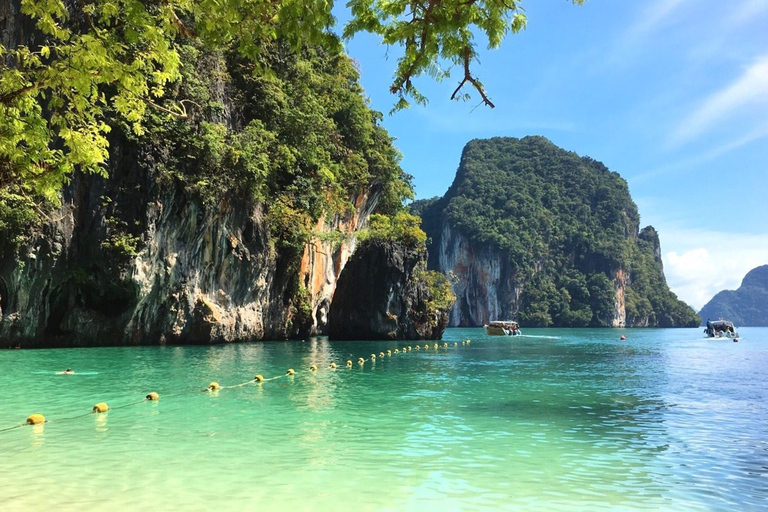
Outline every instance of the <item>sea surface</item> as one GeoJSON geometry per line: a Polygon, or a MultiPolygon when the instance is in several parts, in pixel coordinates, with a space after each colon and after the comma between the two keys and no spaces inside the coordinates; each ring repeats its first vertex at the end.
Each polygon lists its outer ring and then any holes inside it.
{"type": "Polygon", "coordinates": [[[420,342],[330,342],[322,337],[301,342],[266,342],[217,346],[147,347],[0,351],[0,510],[5,512],[42,510],[179,511],[593,511],[597,510],[742,511],[768,510],[768,328],[742,328],[740,341],[704,339],[701,329],[523,329],[523,337],[488,337],[481,328],[447,330],[437,348],[420,342]],[[32,413],[44,414],[46,424],[23,424],[32,413]],[[109,405],[108,413],[90,412],[100,401],[109,405]],[[204,391],[212,381],[220,383],[219,391],[204,391]],[[146,401],[149,392],[158,392],[159,401],[146,401]],[[56,374],[71,367],[73,375],[56,374]]]}

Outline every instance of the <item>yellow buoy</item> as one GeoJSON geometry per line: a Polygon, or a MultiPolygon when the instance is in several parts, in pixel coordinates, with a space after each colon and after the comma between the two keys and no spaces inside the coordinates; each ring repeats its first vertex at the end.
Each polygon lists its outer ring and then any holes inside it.
{"type": "Polygon", "coordinates": [[[445,343],[444,342],[443,347],[446,348],[448,347],[448,343],[445,343]]]}
{"type": "Polygon", "coordinates": [[[359,365],[360,364],[363,364],[365,361],[361,356],[358,360],[359,365]]]}
{"type": "Polygon", "coordinates": [[[353,364],[351,360],[347,360],[346,362],[346,366],[349,367],[353,366],[351,365],[353,364]]]}
{"type": "Polygon", "coordinates": [[[36,425],[44,423],[46,421],[43,415],[41,414],[37,414],[37,413],[29,416],[26,421],[26,424],[32,425],[36,425]]]}
{"type": "Polygon", "coordinates": [[[395,354],[398,354],[399,353],[399,349],[396,348],[394,351],[395,354]]]}
{"type": "Polygon", "coordinates": [[[458,342],[454,342],[454,347],[457,347],[458,346],[458,342]]]}
{"type": "Polygon", "coordinates": [[[309,369],[311,370],[309,371],[315,371],[317,370],[317,366],[315,365],[311,365],[309,369]]]}
{"type": "Polygon", "coordinates": [[[370,357],[371,360],[375,360],[376,359],[376,355],[375,354],[371,354],[370,357]]]}
{"type": "Polygon", "coordinates": [[[467,339],[466,342],[468,344],[472,343],[471,342],[471,340],[467,339]]]}
{"type": "Polygon", "coordinates": [[[294,375],[295,373],[293,369],[288,369],[286,373],[286,375],[294,375]]]}
{"type": "Polygon", "coordinates": [[[337,366],[335,362],[331,362],[333,363],[330,363],[330,368],[335,369],[337,366]]]}
{"type": "Polygon", "coordinates": [[[392,355],[392,351],[391,350],[387,350],[387,356],[391,356],[392,355]]]}
{"type": "Polygon", "coordinates": [[[385,356],[384,352],[380,352],[379,356],[380,358],[384,358],[385,356]]]}
{"type": "Polygon", "coordinates": [[[155,401],[159,400],[159,396],[158,393],[154,392],[151,392],[145,396],[146,400],[151,401],[155,401]]]}
{"type": "Polygon", "coordinates": [[[264,379],[262,375],[258,374],[259,375],[255,375],[254,380],[257,382],[263,382],[264,379]]]}
{"type": "Polygon", "coordinates": [[[412,346],[408,346],[407,349],[408,351],[412,351],[412,346]]]}
{"type": "Polygon", "coordinates": [[[215,381],[210,383],[207,389],[209,391],[219,390],[220,388],[220,386],[217,381],[216,383],[215,381]]]}
{"type": "Polygon", "coordinates": [[[415,350],[420,350],[420,346],[418,345],[416,345],[415,348],[415,350]]]}
{"type": "Polygon", "coordinates": [[[105,412],[109,410],[109,408],[107,404],[102,402],[103,403],[98,403],[93,406],[92,412],[97,413],[101,413],[105,412]]]}

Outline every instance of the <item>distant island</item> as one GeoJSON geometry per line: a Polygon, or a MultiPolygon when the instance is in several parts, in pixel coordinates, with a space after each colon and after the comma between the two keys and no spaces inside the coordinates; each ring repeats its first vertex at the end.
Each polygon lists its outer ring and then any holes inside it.
{"type": "Polygon", "coordinates": [[[664,277],[658,233],[652,226],[639,229],[640,217],[625,180],[600,162],[557,147],[543,136],[521,138],[497,138],[470,141],[465,147],[454,182],[443,197],[413,202],[412,211],[422,218],[422,227],[430,238],[429,268],[454,276],[457,299],[450,317],[451,326],[476,326],[498,319],[516,319],[524,326],[591,327],[698,327],[701,319],[669,289],[664,277]]]}
{"type": "Polygon", "coordinates": [[[763,265],[749,271],[743,279],[740,287],[736,290],[723,290],[716,294],[699,312],[699,316],[703,319],[727,319],[739,326],[768,326],[768,265],[763,265]]]}

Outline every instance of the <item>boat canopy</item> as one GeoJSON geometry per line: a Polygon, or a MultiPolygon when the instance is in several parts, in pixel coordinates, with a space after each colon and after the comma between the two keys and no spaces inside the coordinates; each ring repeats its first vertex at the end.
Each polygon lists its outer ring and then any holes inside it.
{"type": "Polygon", "coordinates": [[[495,327],[503,329],[512,330],[518,329],[520,327],[516,321],[502,321],[496,320],[494,321],[490,321],[488,324],[489,327],[495,327]]]}
{"type": "Polygon", "coordinates": [[[722,320],[709,321],[707,325],[710,326],[716,330],[725,330],[729,328],[733,331],[734,326],[733,322],[724,320],[720,319],[722,320]]]}

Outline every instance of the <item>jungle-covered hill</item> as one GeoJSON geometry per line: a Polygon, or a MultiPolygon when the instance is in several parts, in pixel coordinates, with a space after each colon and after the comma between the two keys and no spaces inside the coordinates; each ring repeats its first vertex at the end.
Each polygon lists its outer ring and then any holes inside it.
{"type": "Polygon", "coordinates": [[[422,227],[431,239],[429,267],[455,275],[458,300],[452,314],[451,325],[479,325],[495,317],[516,318],[526,326],[699,326],[700,318],[668,288],[663,272],[658,235],[653,227],[639,228],[639,215],[624,179],[596,160],[557,147],[543,136],[499,138],[471,141],[465,146],[455,180],[444,197],[414,202],[411,210],[423,218],[422,227]]]}
{"type": "Polygon", "coordinates": [[[716,294],[699,312],[699,316],[703,319],[708,318],[714,320],[722,318],[732,321],[738,326],[768,326],[768,265],[763,265],[749,271],[742,281],[741,286],[736,290],[724,290],[716,294]]]}

